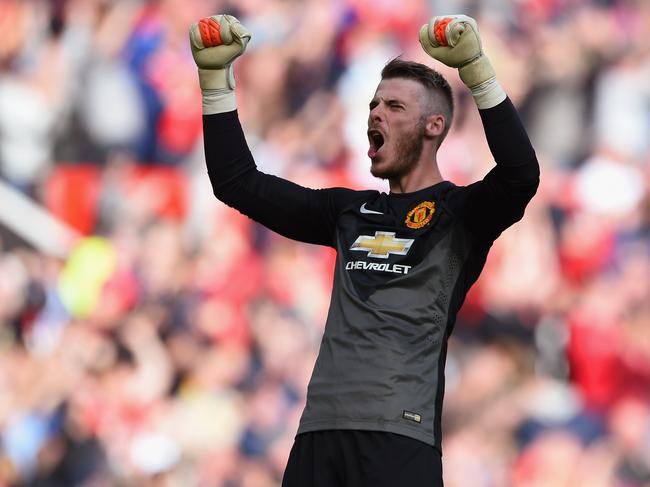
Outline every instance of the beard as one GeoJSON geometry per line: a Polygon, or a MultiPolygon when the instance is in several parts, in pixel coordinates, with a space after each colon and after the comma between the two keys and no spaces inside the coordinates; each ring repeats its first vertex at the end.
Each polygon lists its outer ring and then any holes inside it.
{"type": "Polygon", "coordinates": [[[425,120],[423,117],[417,124],[415,128],[412,132],[402,134],[397,137],[395,141],[395,158],[383,167],[375,165],[371,165],[371,174],[375,177],[383,179],[398,179],[410,173],[416,165],[422,153],[425,130],[425,120]]]}

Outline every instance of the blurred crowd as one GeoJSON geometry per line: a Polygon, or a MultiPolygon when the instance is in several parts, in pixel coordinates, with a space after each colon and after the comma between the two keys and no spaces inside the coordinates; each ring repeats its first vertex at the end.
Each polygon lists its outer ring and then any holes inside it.
{"type": "Polygon", "coordinates": [[[480,179],[493,164],[475,106],[456,73],[426,57],[416,40],[419,27],[433,14],[461,12],[477,17],[487,53],[529,131],[542,168],[542,183],[523,220],[501,236],[460,314],[449,347],[443,429],[444,473],[447,487],[650,487],[650,2],[643,0],[204,0],[0,0],[0,175],[3,181],[74,228],[79,237],[66,255],[54,255],[21,241],[20,231],[0,230],[0,486],[185,486],[278,487],[302,410],[328,307],[334,254],[331,250],[292,242],[270,232],[213,199],[202,155],[200,91],[186,36],[189,24],[216,12],[235,14],[254,34],[246,54],[236,62],[238,107],[247,138],[260,169],[311,187],[387,188],[387,183],[370,178],[365,130],[368,105],[385,62],[398,55],[439,68],[453,86],[459,115],[438,156],[443,176],[459,185],[480,179]]]}

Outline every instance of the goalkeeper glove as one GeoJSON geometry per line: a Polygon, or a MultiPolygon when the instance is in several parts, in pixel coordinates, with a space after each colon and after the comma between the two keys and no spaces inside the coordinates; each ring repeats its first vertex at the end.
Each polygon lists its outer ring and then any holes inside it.
{"type": "Polygon", "coordinates": [[[472,18],[464,15],[434,16],[420,30],[419,36],[422,47],[430,56],[450,67],[458,68],[460,77],[472,93],[479,109],[490,108],[499,104],[506,98],[506,94],[496,79],[496,74],[488,58],[484,55],[476,21],[472,18]]]}
{"type": "Polygon", "coordinates": [[[234,92],[235,82],[232,67],[233,61],[245,51],[247,44],[251,37],[250,33],[235,17],[228,15],[216,15],[202,19],[191,26],[189,30],[190,44],[193,57],[197,65],[200,86],[202,90],[203,106],[203,113],[206,115],[236,110],[236,98],[234,92]]]}

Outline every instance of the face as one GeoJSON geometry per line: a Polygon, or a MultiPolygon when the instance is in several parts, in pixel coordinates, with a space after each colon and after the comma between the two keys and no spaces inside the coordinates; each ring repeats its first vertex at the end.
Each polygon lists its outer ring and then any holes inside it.
{"type": "Polygon", "coordinates": [[[425,121],[422,110],[426,97],[426,90],[419,82],[409,79],[395,78],[381,81],[370,104],[370,111],[368,121],[369,156],[371,160],[371,174],[382,179],[397,179],[407,174],[414,168],[421,156],[425,131],[425,121]]]}

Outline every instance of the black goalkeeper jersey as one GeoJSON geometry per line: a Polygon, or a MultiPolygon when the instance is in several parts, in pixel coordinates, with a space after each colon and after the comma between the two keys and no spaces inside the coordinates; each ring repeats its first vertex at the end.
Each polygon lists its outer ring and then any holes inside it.
{"type": "Polygon", "coordinates": [[[409,436],[441,449],[441,415],[447,342],[465,295],[482,270],[491,244],[503,230],[521,218],[538,185],[539,168],[532,146],[509,98],[498,106],[480,112],[489,146],[497,164],[482,180],[463,188],[445,181],[412,193],[383,193],[376,191],[357,191],[341,188],[309,189],[258,171],[249,151],[236,112],[204,116],[204,132],[207,166],[216,197],[283,236],[305,242],[330,246],[338,252],[330,307],[320,350],[308,388],[307,401],[297,433],[329,429],[349,429],[386,431],[409,436]]]}

